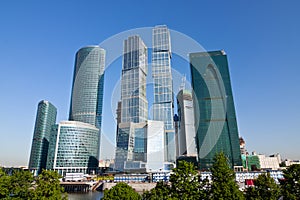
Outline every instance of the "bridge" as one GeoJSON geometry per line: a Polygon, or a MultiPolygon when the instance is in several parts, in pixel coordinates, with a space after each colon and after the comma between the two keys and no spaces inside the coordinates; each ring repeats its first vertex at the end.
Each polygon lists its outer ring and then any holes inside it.
{"type": "Polygon", "coordinates": [[[91,183],[87,182],[61,182],[60,185],[64,187],[65,192],[88,192],[91,188],[92,187],[91,183]]]}

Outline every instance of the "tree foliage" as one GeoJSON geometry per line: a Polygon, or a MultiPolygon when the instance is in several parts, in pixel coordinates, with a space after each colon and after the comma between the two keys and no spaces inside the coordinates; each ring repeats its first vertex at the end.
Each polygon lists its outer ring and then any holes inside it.
{"type": "Polygon", "coordinates": [[[162,200],[191,200],[206,199],[207,193],[206,187],[209,181],[205,180],[201,180],[197,170],[193,163],[188,162],[184,161],[179,161],[177,167],[173,169],[173,173],[171,174],[170,179],[171,185],[163,182],[158,182],[155,188],[153,188],[150,192],[146,192],[142,195],[144,200],[162,200]]]}
{"type": "Polygon", "coordinates": [[[258,177],[254,182],[254,187],[251,187],[247,188],[246,192],[246,196],[245,194],[247,200],[266,200],[264,199],[273,200],[277,200],[280,196],[280,187],[276,184],[275,180],[271,177],[269,173],[265,173],[267,174],[262,174],[258,176],[258,177]]]}
{"type": "Polygon", "coordinates": [[[10,188],[8,187],[10,184],[10,177],[6,175],[4,171],[3,171],[1,167],[0,170],[0,199],[4,199],[9,197],[10,193],[10,188]]]}
{"type": "Polygon", "coordinates": [[[7,175],[1,168],[0,170],[0,199],[10,199],[21,200],[25,199],[40,200],[46,199],[53,200],[67,199],[66,195],[62,196],[63,194],[63,187],[60,186],[59,181],[59,176],[57,172],[51,171],[44,171],[38,176],[36,180],[34,178],[32,174],[28,171],[18,170],[20,171],[14,171],[11,176],[7,175]]]}
{"type": "MultiPolygon", "coordinates": [[[[283,196],[283,199],[300,200],[300,165],[294,165],[284,170],[284,180],[281,181],[281,186],[276,184],[275,180],[271,177],[269,173],[261,174],[254,182],[254,187],[247,188],[244,194],[240,191],[235,179],[235,173],[229,166],[227,158],[223,152],[215,156],[213,165],[211,169],[212,177],[211,183],[206,179],[202,181],[194,165],[184,161],[179,161],[177,168],[173,169],[170,179],[170,183],[162,182],[158,182],[156,187],[142,195],[143,200],[191,200],[195,199],[210,200],[245,200],[243,199],[252,200],[276,200],[283,196]]],[[[141,197],[130,187],[124,183],[119,183],[110,190],[104,192],[104,200],[111,199],[141,199],[141,197]]]]}
{"type": "Polygon", "coordinates": [[[118,183],[113,187],[109,190],[105,190],[104,193],[104,197],[101,199],[104,200],[140,200],[141,198],[141,196],[131,187],[128,184],[124,183],[120,182],[122,183],[118,183]]]}
{"type": "Polygon", "coordinates": [[[197,199],[201,199],[205,198],[205,193],[202,186],[200,180],[201,182],[200,177],[196,168],[193,163],[184,161],[179,161],[177,167],[173,169],[173,172],[170,177],[171,185],[171,196],[175,198],[184,200],[191,199],[189,200],[197,199]]]}
{"type": "Polygon", "coordinates": [[[284,180],[281,180],[280,182],[282,189],[282,194],[285,200],[286,199],[295,200],[300,199],[300,166],[299,164],[297,165],[293,165],[289,166],[286,170],[283,170],[283,172],[284,180]]]}
{"type": "Polygon", "coordinates": [[[10,178],[10,182],[8,186],[10,189],[10,194],[13,198],[18,199],[32,199],[32,198],[34,195],[33,184],[34,178],[32,174],[28,171],[25,171],[22,170],[18,171],[14,171],[11,177],[10,178]]]}
{"type": "Polygon", "coordinates": [[[67,199],[66,193],[64,196],[62,194],[64,193],[64,189],[60,184],[59,178],[61,178],[61,177],[57,172],[53,171],[51,171],[43,170],[41,174],[37,177],[36,184],[35,195],[33,199],[40,200],[52,200],[67,199]]]}
{"type": "Polygon", "coordinates": [[[170,186],[166,183],[162,181],[161,181],[157,183],[156,187],[150,190],[143,193],[142,198],[144,200],[167,200],[171,199],[171,193],[170,186]]]}
{"type": "Polygon", "coordinates": [[[213,165],[211,170],[212,174],[212,180],[209,199],[218,200],[224,200],[231,199],[235,200],[235,199],[239,200],[244,199],[243,193],[240,191],[238,186],[235,181],[235,174],[233,170],[229,166],[227,158],[224,153],[221,152],[215,156],[213,165]]]}

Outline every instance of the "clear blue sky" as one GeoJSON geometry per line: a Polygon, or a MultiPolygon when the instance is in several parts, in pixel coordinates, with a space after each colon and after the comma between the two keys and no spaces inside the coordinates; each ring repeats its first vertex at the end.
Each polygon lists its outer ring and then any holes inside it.
{"type": "MultiPolygon", "coordinates": [[[[214,50],[225,49],[228,56],[237,117],[240,135],[244,137],[248,150],[268,154],[279,152],[285,158],[300,159],[300,89],[299,79],[300,69],[299,61],[300,33],[300,2],[296,0],[292,1],[266,0],[209,1],[204,0],[178,1],[97,1],[70,0],[62,1],[29,1],[3,0],[0,4],[0,89],[1,93],[0,102],[0,165],[28,165],[29,155],[38,101],[46,98],[58,108],[58,121],[67,120],[69,107],[75,54],[78,49],[86,45],[97,44],[114,35],[126,30],[143,27],[150,27],[159,24],[166,24],[169,28],[185,34],[194,39],[207,50],[214,50]]],[[[121,68],[120,59],[115,62],[116,67],[109,69],[106,75],[105,89],[109,88],[109,80],[118,80],[121,68]]],[[[109,120],[113,113],[105,115],[103,129],[106,134],[115,135],[115,124],[109,120]]],[[[104,102],[106,109],[111,103],[110,96],[106,95],[104,102]]],[[[179,69],[184,64],[173,62],[174,67],[179,69]]],[[[188,69],[187,63],[183,67],[188,69]]]]}

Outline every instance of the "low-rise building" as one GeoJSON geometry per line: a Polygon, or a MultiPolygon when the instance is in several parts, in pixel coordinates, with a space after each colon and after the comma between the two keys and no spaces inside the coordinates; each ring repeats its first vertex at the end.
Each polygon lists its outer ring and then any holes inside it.
{"type": "Polygon", "coordinates": [[[272,155],[268,157],[264,155],[258,155],[259,160],[260,164],[260,169],[267,169],[276,170],[280,168],[279,164],[281,163],[281,158],[279,154],[275,154],[273,155],[272,155]]]}
{"type": "Polygon", "coordinates": [[[250,171],[269,170],[277,170],[280,168],[279,164],[281,163],[281,159],[280,154],[276,154],[268,156],[262,154],[258,154],[258,155],[254,152],[253,151],[251,155],[242,155],[243,165],[246,170],[246,171],[250,171]]]}

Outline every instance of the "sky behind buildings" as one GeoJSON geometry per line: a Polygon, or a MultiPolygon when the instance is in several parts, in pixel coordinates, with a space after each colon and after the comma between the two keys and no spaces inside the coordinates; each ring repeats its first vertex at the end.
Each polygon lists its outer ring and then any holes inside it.
{"type": "MultiPolygon", "coordinates": [[[[224,49],[228,56],[235,105],[240,136],[245,138],[247,150],[266,154],[281,153],[283,158],[300,159],[300,126],[300,85],[297,81],[300,73],[300,67],[297,60],[300,43],[299,7],[300,2],[296,0],[288,1],[246,1],[180,1],[65,1],[22,1],[13,0],[0,2],[0,87],[1,94],[0,103],[0,165],[27,165],[28,163],[38,102],[43,99],[48,100],[58,108],[58,122],[68,119],[70,103],[71,87],[76,51],[83,46],[99,44],[118,33],[132,29],[165,24],[171,29],[182,33],[195,40],[208,51],[224,49]]],[[[115,114],[111,99],[116,82],[120,79],[122,64],[121,57],[113,62],[106,72],[105,78],[103,131],[106,137],[101,139],[106,145],[114,143],[116,124],[114,120],[115,114]]],[[[181,73],[186,73],[189,79],[189,65],[184,60],[174,57],[172,67],[181,73]]],[[[147,89],[149,94],[153,86],[149,85],[147,89]]],[[[108,152],[104,157],[111,156],[108,152]]]]}

